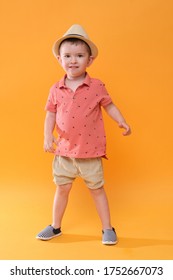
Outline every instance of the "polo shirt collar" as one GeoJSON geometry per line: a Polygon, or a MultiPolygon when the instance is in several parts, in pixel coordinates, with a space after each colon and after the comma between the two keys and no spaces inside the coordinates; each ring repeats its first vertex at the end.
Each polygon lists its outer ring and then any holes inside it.
{"type": "MultiPolygon", "coordinates": [[[[90,86],[91,80],[91,79],[88,73],[86,71],[86,75],[85,78],[83,82],[84,85],[90,86]]],[[[59,88],[65,88],[66,87],[65,82],[65,80],[67,76],[66,73],[63,78],[59,81],[59,88]]]]}

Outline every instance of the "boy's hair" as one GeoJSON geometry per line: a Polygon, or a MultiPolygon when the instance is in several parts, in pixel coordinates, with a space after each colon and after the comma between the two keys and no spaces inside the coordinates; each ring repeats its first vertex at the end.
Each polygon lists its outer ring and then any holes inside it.
{"type": "Polygon", "coordinates": [[[91,50],[88,44],[82,40],[77,38],[68,38],[64,40],[63,40],[60,45],[59,48],[59,54],[60,52],[61,45],[65,42],[70,42],[72,44],[79,45],[77,44],[82,44],[86,46],[87,50],[87,51],[90,57],[92,55],[91,50]]]}

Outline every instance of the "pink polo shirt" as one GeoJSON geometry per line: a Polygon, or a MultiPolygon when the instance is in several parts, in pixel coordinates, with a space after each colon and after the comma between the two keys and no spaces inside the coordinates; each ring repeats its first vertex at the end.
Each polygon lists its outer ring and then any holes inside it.
{"type": "Polygon", "coordinates": [[[78,158],[92,158],[104,156],[106,155],[106,138],[101,108],[106,106],[112,102],[111,98],[108,93],[103,83],[99,79],[90,78],[87,73],[83,84],[78,87],[75,92],[65,86],[65,76],[51,87],[45,110],[56,113],[56,128],[59,136],[58,139],[58,145],[55,154],[67,157],[78,158]]]}

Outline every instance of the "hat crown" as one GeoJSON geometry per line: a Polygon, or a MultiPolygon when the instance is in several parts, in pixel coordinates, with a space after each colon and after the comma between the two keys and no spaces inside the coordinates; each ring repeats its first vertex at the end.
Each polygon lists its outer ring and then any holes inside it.
{"type": "Polygon", "coordinates": [[[97,57],[98,53],[98,49],[96,45],[91,41],[87,33],[84,28],[80,25],[78,24],[74,24],[67,30],[65,34],[54,43],[52,50],[55,57],[56,57],[56,59],[59,54],[59,48],[62,42],[67,39],[71,38],[75,38],[79,39],[83,41],[90,47],[92,56],[95,58],[97,57]]]}
{"type": "Polygon", "coordinates": [[[67,36],[78,35],[76,36],[81,36],[87,39],[89,39],[89,37],[87,33],[86,32],[83,27],[77,24],[75,24],[71,26],[63,36],[63,37],[67,36]]]}

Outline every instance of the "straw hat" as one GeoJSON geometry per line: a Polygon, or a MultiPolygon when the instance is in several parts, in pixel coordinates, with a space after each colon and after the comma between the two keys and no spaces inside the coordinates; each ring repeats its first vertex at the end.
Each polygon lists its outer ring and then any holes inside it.
{"type": "Polygon", "coordinates": [[[81,40],[88,44],[91,50],[91,53],[94,58],[96,58],[98,54],[98,50],[96,46],[90,39],[83,27],[77,24],[75,24],[71,26],[64,35],[55,42],[52,49],[54,55],[56,58],[59,54],[59,47],[63,40],[71,38],[76,38],[81,40]]]}

